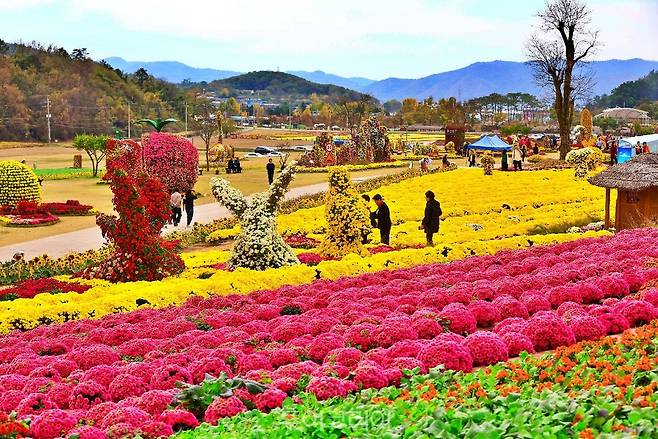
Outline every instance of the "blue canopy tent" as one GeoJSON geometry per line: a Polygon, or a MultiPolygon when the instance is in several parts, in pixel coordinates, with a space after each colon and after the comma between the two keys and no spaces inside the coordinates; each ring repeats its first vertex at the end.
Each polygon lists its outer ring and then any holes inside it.
{"type": "Polygon", "coordinates": [[[512,146],[508,144],[501,139],[496,135],[486,135],[481,138],[475,142],[468,145],[468,148],[472,149],[494,151],[512,151],[512,146]]]}
{"type": "Polygon", "coordinates": [[[652,135],[639,136],[620,139],[618,145],[618,162],[623,163],[635,156],[635,146],[638,141],[639,143],[647,142],[651,153],[658,153],[658,134],[650,134],[652,135]]]}

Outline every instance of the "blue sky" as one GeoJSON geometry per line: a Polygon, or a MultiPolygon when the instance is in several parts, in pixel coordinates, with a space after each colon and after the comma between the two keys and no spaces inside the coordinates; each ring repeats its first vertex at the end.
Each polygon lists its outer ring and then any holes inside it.
{"type": "MultiPolygon", "coordinates": [[[[543,6],[543,0],[269,0],[141,0],[0,0],[0,38],[9,41],[37,41],[67,48],[87,47],[94,59],[115,56],[142,61],[177,60],[193,66],[242,71],[261,70],[321,70],[346,76],[363,76],[375,79],[394,77],[415,78],[462,67],[476,61],[503,60],[523,60],[523,44],[535,22],[534,14],[543,6]]],[[[593,25],[600,29],[603,45],[596,59],[625,59],[639,57],[658,61],[658,0],[587,0],[594,13],[593,25]]]]}

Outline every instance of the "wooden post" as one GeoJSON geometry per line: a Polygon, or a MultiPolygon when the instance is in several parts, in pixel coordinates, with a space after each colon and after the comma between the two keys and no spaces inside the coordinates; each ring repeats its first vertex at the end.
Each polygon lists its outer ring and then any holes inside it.
{"type": "Polygon", "coordinates": [[[606,186],[605,199],[605,228],[606,230],[610,228],[610,197],[611,189],[607,187],[606,186]]]}

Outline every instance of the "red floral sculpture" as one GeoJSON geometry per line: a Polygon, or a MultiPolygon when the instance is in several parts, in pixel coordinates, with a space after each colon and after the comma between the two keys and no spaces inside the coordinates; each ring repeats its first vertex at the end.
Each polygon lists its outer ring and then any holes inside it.
{"type": "Polygon", "coordinates": [[[114,282],[146,280],[153,281],[182,272],[184,265],[182,258],[171,250],[175,244],[164,240],[159,234],[169,218],[168,193],[161,181],[143,171],[140,145],[134,141],[124,140],[110,140],[108,144],[107,171],[104,179],[109,180],[111,189],[114,194],[113,203],[119,216],[98,215],[97,222],[104,236],[113,243],[115,250],[114,254],[98,266],[85,271],[84,276],[90,278],[102,278],[114,282]]]}

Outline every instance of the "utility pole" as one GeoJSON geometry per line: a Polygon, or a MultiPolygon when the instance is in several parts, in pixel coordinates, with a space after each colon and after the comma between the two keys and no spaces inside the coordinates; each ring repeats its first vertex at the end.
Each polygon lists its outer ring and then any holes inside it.
{"type": "Polygon", "coordinates": [[[186,101],[185,104],[185,131],[187,137],[188,127],[188,105],[186,101]]]}
{"type": "Polygon", "coordinates": [[[46,115],[47,123],[47,133],[48,143],[51,143],[51,120],[50,105],[49,94],[47,97],[47,111],[46,115]]]}
{"type": "Polygon", "coordinates": [[[128,105],[128,120],[127,131],[128,139],[132,138],[131,137],[131,104],[129,100],[128,105]]]}

